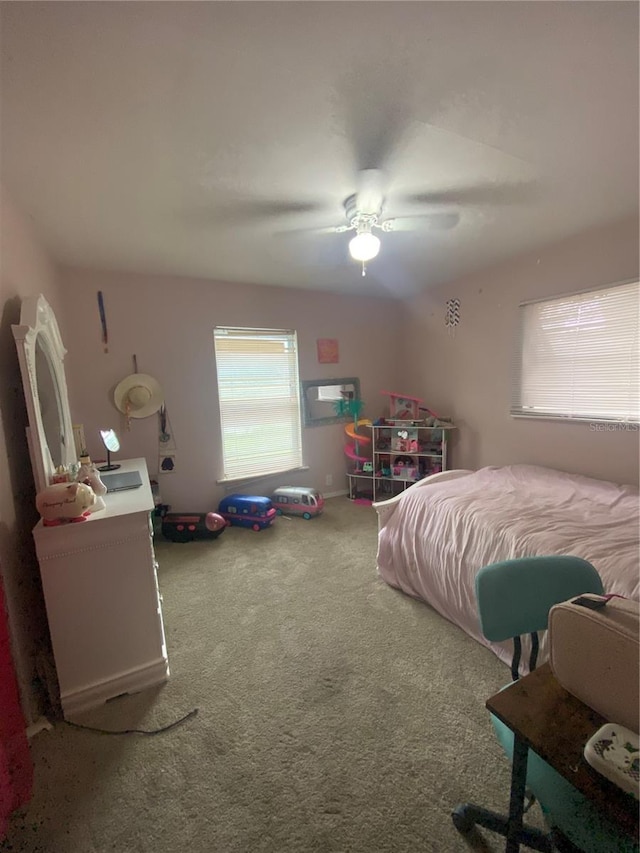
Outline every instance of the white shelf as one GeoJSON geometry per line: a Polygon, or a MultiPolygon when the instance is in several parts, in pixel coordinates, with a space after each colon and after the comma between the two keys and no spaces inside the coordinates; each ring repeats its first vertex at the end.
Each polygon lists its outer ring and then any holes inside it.
{"type": "Polygon", "coordinates": [[[376,425],[372,426],[372,459],[374,471],[370,473],[359,471],[348,472],[349,494],[351,499],[357,498],[365,491],[373,500],[399,493],[414,483],[435,472],[447,470],[448,466],[447,454],[448,432],[456,427],[452,424],[433,426],[420,425],[409,423],[376,425]],[[385,444],[391,441],[394,430],[405,430],[414,434],[413,439],[418,441],[418,446],[433,443],[430,439],[431,433],[437,429],[441,437],[441,453],[423,450],[412,451],[392,448],[385,444]],[[419,471],[420,477],[412,476],[405,478],[377,473],[383,468],[390,468],[390,464],[383,466],[383,462],[388,459],[391,464],[391,457],[409,457],[416,462],[411,468],[419,471]],[[384,436],[385,447],[380,448],[380,437],[384,436]],[[433,460],[431,464],[426,460],[433,460]]]}
{"type": "Polygon", "coordinates": [[[433,453],[415,452],[399,450],[379,450],[375,452],[377,456],[392,455],[403,455],[415,457],[432,458],[442,458],[442,453],[433,453]]]}

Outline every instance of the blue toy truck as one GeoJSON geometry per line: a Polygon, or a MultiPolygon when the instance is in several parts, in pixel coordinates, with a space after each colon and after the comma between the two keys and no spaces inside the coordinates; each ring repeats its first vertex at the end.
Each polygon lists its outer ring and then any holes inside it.
{"type": "Polygon", "coordinates": [[[220,502],[218,509],[219,514],[226,520],[228,524],[240,526],[249,527],[255,531],[259,531],[270,526],[276,517],[276,512],[269,497],[237,494],[233,494],[223,498],[220,502]]]}

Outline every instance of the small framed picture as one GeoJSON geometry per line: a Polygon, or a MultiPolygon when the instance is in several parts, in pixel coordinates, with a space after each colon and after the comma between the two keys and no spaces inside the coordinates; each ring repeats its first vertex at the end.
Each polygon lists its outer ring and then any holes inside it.
{"type": "Polygon", "coordinates": [[[335,364],[339,362],[339,347],[337,339],[317,339],[317,349],[318,363],[325,364],[335,364]]]}
{"type": "Polygon", "coordinates": [[[171,473],[175,471],[176,463],[175,455],[169,454],[160,453],[159,456],[158,472],[163,474],[166,473],[171,473]]]}

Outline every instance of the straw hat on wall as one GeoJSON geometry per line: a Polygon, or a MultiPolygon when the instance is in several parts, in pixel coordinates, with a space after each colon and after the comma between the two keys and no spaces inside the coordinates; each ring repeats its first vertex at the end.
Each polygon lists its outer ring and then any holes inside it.
{"type": "Polygon", "coordinates": [[[149,375],[140,373],[136,373],[128,376],[117,385],[114,392],[114,401],[117,408],[129,418],[143,418],[153,414],[159,410],[164,401],[164,394],[159,382],[149,375]]]}

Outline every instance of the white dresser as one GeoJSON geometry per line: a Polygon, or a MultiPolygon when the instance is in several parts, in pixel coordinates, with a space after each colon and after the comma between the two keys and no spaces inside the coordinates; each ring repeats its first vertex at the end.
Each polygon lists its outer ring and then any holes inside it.
{"type": "Polygon", "coordinates": [[[119,472],[138,471],[143,484],[140,488],[105,494],[106,509],[93,515],[85,522],[45,527],[40,521],[33,532],[40,568],[64,716],[102,704],[106,700],[124,693],[132,693],[166,681],[169,671],[157,577],[150,512],[154,507],[145,459],[122,461],[119,472]]]}

